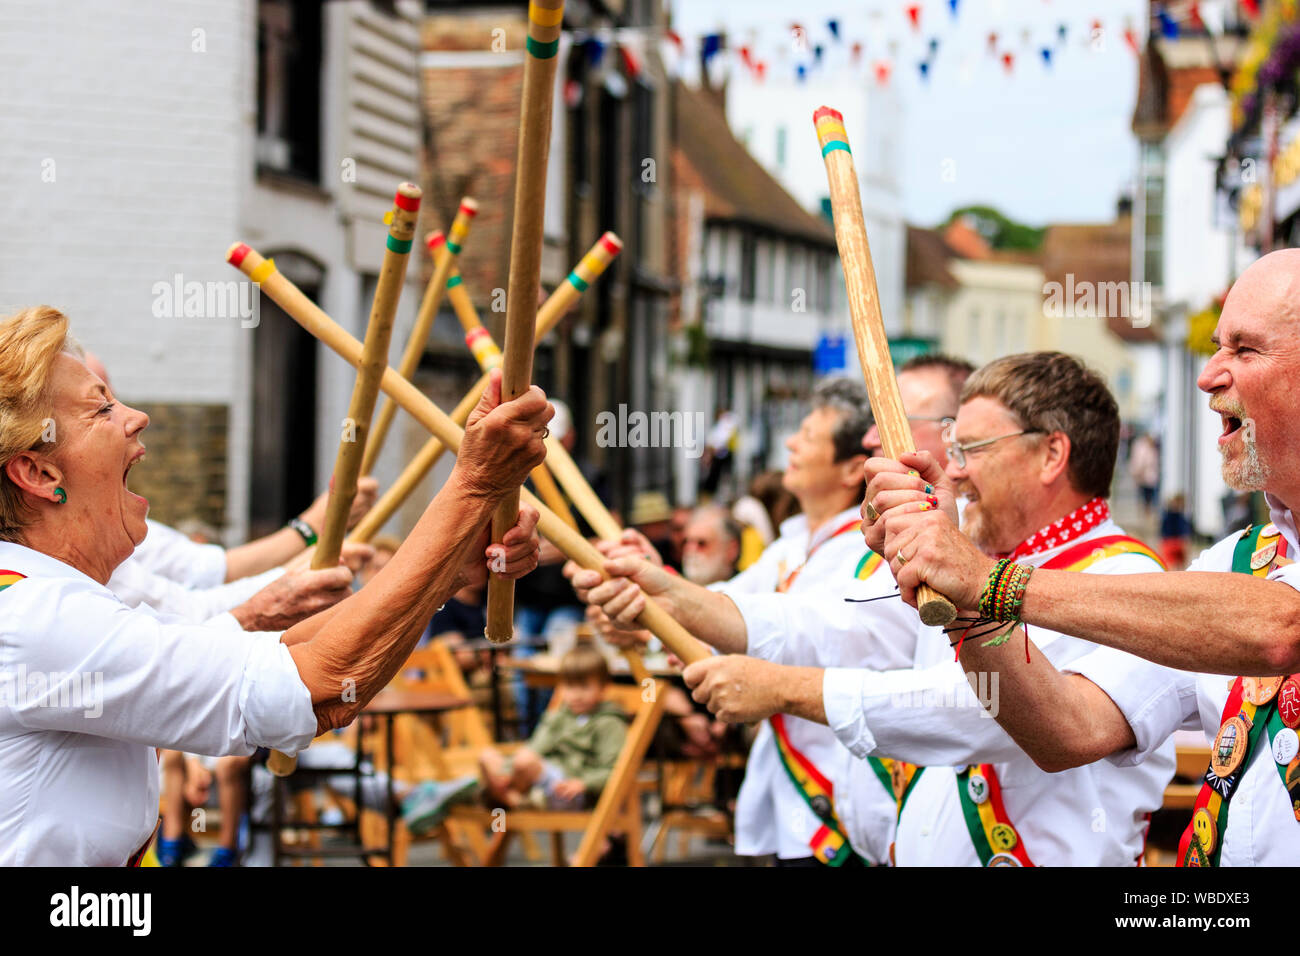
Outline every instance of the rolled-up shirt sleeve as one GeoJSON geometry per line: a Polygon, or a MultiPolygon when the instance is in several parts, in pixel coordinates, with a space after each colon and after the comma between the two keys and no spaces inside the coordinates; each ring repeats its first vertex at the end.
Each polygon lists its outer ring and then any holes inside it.
{"type": "Polygon", "coordinates": [[[915,611],[898,598],[885,593],[882,600],[870,600],[883,595],[873,578],[865,582],[850,581],[841,586],[794,594],[764,594],[731,596],[746,625],[746,654],[785,665],[828,667],[845,665],[871,667],[880,670],[908,667],[913,659],[919,620],[915,611]]]}
{"type": "Polygon", "coordinates": [[[952,766],[979,762],[1005,762],[1023,753],[985,709],[980,696],[996,705],[996,688],[987,674],[978,698],[959,664],[949,662],[922,669],[879,672],[857,668],[828,668],[823,676],[823,701],[828,723],[842,744],[861,759],[871,756],[894,758],[921,765],[952,766]]]}
{"type": "Polygon", "coordinates": [[[1107,694],[1119,709],[1134,733],[1137,746],[1109,755],[1107,759],[1119,766],[1131,766],[1142,762],[1158,749],[1178,729],[1200,729],[1197,692],[1197,675],[1168,668],[1108,647],[1100,647],[1063,668],[1062,672],[1079,674],[1091,681],[1107,694]]]}
{"type": "Polygon", "coordinates": [[[317,724],[310,697],[287,648],[275,633],[234,631],[162,617],[145,608],[127,608],[106,591],[86,588],[68,580],[28,580],[21,585],[32,590],[25,602],[26,619],[0,624],[0,649],[10,681],[8,705],[19,723],[33,730],[59,730],[208,755],[249,754],[259,747],[273,747],[292,754],[306,747],[316,734],[317,724]]]}

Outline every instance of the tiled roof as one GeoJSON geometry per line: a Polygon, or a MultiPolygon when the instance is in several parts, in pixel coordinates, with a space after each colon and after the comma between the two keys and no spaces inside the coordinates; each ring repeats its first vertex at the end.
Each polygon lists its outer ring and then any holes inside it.
{"type": "Polygon", "coordinates": [[[723,111],[709,93],[678,84],[676,88],[678,147],[705,187],[705,213],[709,218],[731,220],[834,246],[834,233],[829,224],[803,207],[753,157],[728,127],[723,111]]]}
{"type": "Polygon", "coordinates": [[[906,261],[905,284],[908,290],[929,284],[948,289],[955,289],[960,284],[948,268],[948,262],[956,255],[938,232],[908,224],[906,236],[906,261]]]}
{"type": "MultiPolygon", "coordinates": [[[[1112,222],[1096,224],[1062,224],[1049,226],[1043,242],[1041,260],[1045,282],[1058,282],[1065,288],[1070,275],[1075,287],[1085,282],[1097,285],[1104,283],[1128,283],[1131,279],[1131,244],[1132,218],[1123,216],[1112,222]]],[[[1107,321],[1110,331],[1123,340],[1131,342],[1150,342],[1159,340],[1154,327],[1136,328],[1123,316],[1110,316],[1107,321]]]]}

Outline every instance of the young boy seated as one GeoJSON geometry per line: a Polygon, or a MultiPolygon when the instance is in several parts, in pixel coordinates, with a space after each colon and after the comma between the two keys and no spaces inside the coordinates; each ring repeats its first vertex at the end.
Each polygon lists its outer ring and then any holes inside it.
{"type": "Polygon", "coordinates": [[[610,676],[606,658],[591,644],[580,644],[561,658],[558,680],[559,705],[547,710],[528,743],[508,756],[490,747],[479,755],[480,776],[438,783],[424,782],[404,802],[403,817],[411,832],[418,834],[437,826],[452,805],[481,795],[490,806],[513,809],[527,803],[539,809],[578,810],[594,804],[611,773],[627,734],[627,716],[614,704],[603,699],[610,676]]]}

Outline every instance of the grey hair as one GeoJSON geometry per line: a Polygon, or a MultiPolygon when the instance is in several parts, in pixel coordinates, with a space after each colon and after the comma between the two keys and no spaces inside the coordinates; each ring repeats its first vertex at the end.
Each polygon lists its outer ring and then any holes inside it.
{"type": "Polygon", "coordinates": [[[817,386],[813,393],[812,400],[814,410],[825,408],[832,410],[839,416],[832,434],[835,462],[840,462],[864,453],[862,439],[874,422],[867,393],[862,383],[841,377],[828,380],[817,386]]]}

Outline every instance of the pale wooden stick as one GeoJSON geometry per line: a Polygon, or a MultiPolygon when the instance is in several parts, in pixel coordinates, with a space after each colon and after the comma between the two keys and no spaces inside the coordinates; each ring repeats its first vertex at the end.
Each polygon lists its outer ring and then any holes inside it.
{"type": "MultiPolygon", "coordinates": [[[[363,345],[335,322],[273,266],[265,270],[266,259],[243,243],[235,243],[226,257],[248,275],[262,268],[261,290],[307,331],[355,367],[361,362],[363,345]]],[[[459,449],[464,432],[422,392],[392,369],[384,370],[380,384],[385,393],[423,425],[454,453],[459,449]]],[[[520,498],[539,512],[538,530],[556,545],[558,549],[575,562],[606,577],[603,567],[604,559],[598,550],[528,491],[523,489],[520,498]]],[[[711,652],[648,596],[645,609],[637,619],[639,624],[656,635],[671,652],[688,664],[709,657],[711,652]]]]}
{"type": "MultiPolygon", "coordinates": [[[[477,204],[472,198],[464,197],[445,240],[440,230],[433,232],[426,239],[427,244],[445,245],[449,253],[443,262],[436,262],[434,273],[426,288],[415,323],[411,331],[398,367],[399,372],[408,379],[414,375],[429,337],[445,287],[478,209],[477,204]]],[[[362,475],[368,475],[372,471],[381,451],[397,408],[386,399],[380,405],[362,463],[362,475]]]]}
{"type": "MultiPolygon", "coordinates": [[[[328,496],[324,528],[319,534],[311,566],[315,570],[331,568],[338,564],[352,504],[355,497],[366,441],[383,371],[386,367],[391,335],[408,261],[422,194],[419,186],[403,182],[397,189],[393,208],[388,216],[389,234],[366,332],[363,354],[351,398],[343,436],[339,446],[328,496]]],[[[296,767],[296,757],[272,750],[266,766],[276,776],[288,776],[296,767]]]]}
{"type": "MultiPolygon", "coordinates": [[[[551,294],[538,312],[535,338],[539,340],[553,329],[588,287],[596,281],[622,249],[622,243],[614,233],[608,231],[591,248],[569,275],[551,294]]],[[[349,535],[348,541],[368,542],[402,505],[440,458],[445,449],[439,438],[431,437],[403,471],[395,483],[380,498],[349,535]]],[[[452,420],[462,427],[488,384],[488,372],[484,373],[451,413],[452,420]]],[[[436,259],[438,252],[435,244],[431,249],[436,259]]],[[[452,284],[457,275],[448,280],[448,286],[455,288],[452,284]]]]}
{"type": "MultiPolygon", "coordinates": [[[[851,319],[863,374],[885,455],[895,459],[915,448],[898,387],[881,312],[876,278],[865,227],[857,177],[841,113],[824,106],[814,112],[814,121],[828,176],[832,218],[846,282],[851,319]]],[[[950,600],[923,583],[917,596],[921,621],[930,626],[948,625],[956,616],[956,608],[950,600]]]]}
{"type": "MultiPolygon", "coordinates": [[[[515,174],[516,184],[507,294],[502,379],[502,401],[518,398],[530,387],[534,349],[535,307],[543,250],[545,197],[555,73],[565,0],[530,0],[520,126],[515,174]]],[[[496,644],[506,642],[513,636],[514,582],[493,572],[488,581],[485,637],[496,644]]],[[[518,518],[518,495],[512,491],[500,504],[492,521],[492,539],[498,543],[518,518]]]]}

